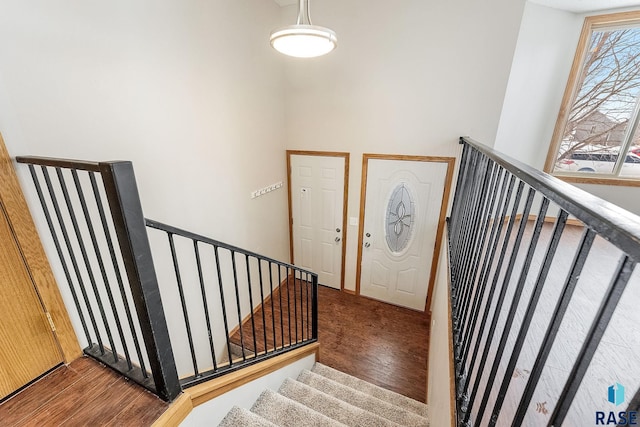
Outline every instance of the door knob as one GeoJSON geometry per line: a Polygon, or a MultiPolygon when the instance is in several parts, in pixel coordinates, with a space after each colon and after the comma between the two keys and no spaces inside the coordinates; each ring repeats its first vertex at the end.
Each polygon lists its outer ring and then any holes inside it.
{"type": "Polygon", "coordinates": [[[366,242],[364,246],[367,248],[371,247],[370,246],[370,243],[368,242],[366,242]]]}
{"type": "Polygon", "coordinates": [[[340,242],[341,238],[340,237],[336,237],[335,240],[335,242],[340,242]]]}

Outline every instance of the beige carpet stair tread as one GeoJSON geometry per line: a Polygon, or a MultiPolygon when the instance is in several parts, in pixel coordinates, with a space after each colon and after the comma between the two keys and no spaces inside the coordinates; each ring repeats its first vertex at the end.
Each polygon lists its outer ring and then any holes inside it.
{"type": "Polygon", "coordinates": [[[217,427],[276,427],[278,426],[256,414],[246,409],[234,406],[217,427]]]}
{"type": "Polygon", "coordinates": [[[329,427],[345,427],[345,425],[301,404],[286,397],[269,390],[265,390],[250,410],[256,414],[281,427],[295,427],[306,426],[329,427]]]}
{"type": "Polygon", "coordinates": [[[424,417],[388,402],[335,381],[326,377],[304,369],[297,379],[299,381],[336,398],[344,401],[352,405],[404,426],[424,427],[429,425],[428,419],[424,417]]]}
{"type": "Polygon", "coordinates": [[[290,379],[286,379],[280,388],[279,393],[308,407],[346,425],[353,427],[398,427],[398,424],[336,398],[320,391],[300,382],[290,379]]]}
{"type": "Polygon", "coordinates": [[[311,371],[317,374],[326,377],[332,380],[370,395],[387,402],[415,413],[426,418],[428,417],[428,405],[395,392],[383,388],[347,374],[322,364],[316,362],[311,371]]]}

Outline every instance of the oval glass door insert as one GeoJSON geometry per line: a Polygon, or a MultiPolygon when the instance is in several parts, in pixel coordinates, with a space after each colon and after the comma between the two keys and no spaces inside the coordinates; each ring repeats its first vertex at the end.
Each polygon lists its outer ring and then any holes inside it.
{"type": "Polygon", "coordinates": [[[415,211],[414,202],[406,183],[399,183],[393,191],[387,205],[385,220],[386,241],[391,253],[398,254],[408,247],[412,237],[415,219],[414,218],[415,211]]]}

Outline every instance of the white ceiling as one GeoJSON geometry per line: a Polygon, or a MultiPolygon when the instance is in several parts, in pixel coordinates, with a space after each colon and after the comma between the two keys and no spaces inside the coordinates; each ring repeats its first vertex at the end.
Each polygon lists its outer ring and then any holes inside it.
{"type": "MultiPolygon", "coordinates": [[[[598,11],[599,10],[636,6],[640,6],[640,0],[530,0],[528,1],[549,7],[565,10],[577,13],[598,11]]],[[[285,0],[277,0],[281,2],[285,0]]]]}
{"type": "MultiPolygon", "coordinates": [[[[596,11],[600,10],[636,6],[640,6],[640,0],[528,0],[532,2],[549,7],[579,13],[596,11]]],[[[297,4],[299,0],[274,0],[278,5],[283,6],[297,4]]]]}

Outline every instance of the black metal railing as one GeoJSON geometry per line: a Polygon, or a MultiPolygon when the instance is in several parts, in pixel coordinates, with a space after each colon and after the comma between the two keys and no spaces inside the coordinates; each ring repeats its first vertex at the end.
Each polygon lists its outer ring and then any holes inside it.
{"type": "Polygon", "coordinates": [[[316,341],[318,336],[317,313],[317,275],[306,270],[230,245],[188,231],[147,219],[147,227],[158,231],[154,237],[165,241],[164,255],[158,249],[153,253],[166,268],[162,276],[167,280],[162,289],[173,288],[173,294],[181,309],[169,321],[174,337],[182,336],[182,357],[177,355],[182,387],[188,387],[316,341]]]}
{"type": "MultiPolygon", "coordinates": [[[[637,363],[619,354],[628,348],[631,355],[638,352],[638,341],[630,337],[637,333],[634,319],[640,281],[633,272],[640,257],[640,218],[585,192],[467,138],[460,138],[463,149],[455,196],[449,223],[451,289],[458,425],[549,425],[553,426],[593,424],[601,412],[609,416],[609,410],[623,411],[607,401],[607,385],[624,382],[628,391],[640,389],[640,377],[637,363]]],[[[638,411],[640,396],[637,391],[633,399],[628,392],[626,412],[638,411]]]]}
{"type": "Polygon", "coordinates": [[[181,392],[164,315],[133,169],[131,162],[112,162],[100,163],[31,157],[18,157],[17,161],[28,165],[52,240],[84,333],[84,353],[98,360],[168,401],[172,400],[181,392]]]}
{"type": "Polygon", "coordinates": [[[28,165],[57,256],[79,321],[84,352],[168,401],[172,401],[182,389],[317,341],[317,274],[202,236],[144,218],[131,162],[91,162],[33,157],[17,157],[17,161],[28,165]],[[152,240],[163,235],[166,240],[160,242],[152,240]]]}

